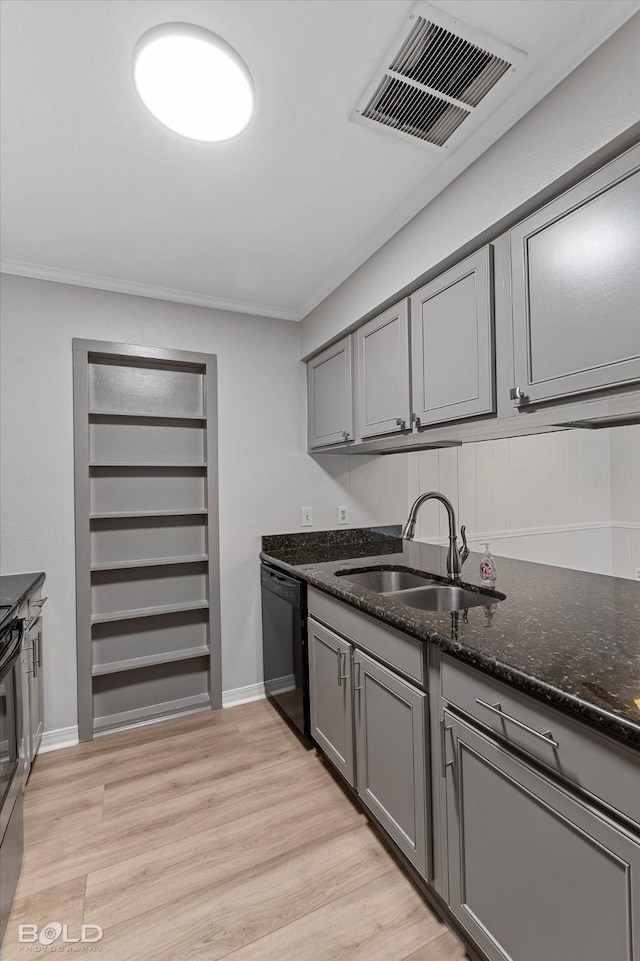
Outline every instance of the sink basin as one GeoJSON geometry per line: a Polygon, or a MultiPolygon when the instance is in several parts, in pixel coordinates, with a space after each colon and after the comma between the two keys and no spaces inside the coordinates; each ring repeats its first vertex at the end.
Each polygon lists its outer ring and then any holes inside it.
{"type": "Polygon", "coordinates": [[[374,569],[353,572],[349,571],[337,572],[336,576],[343,577],[351,583],[357,586],[366,588],[375,592],[383,594],[392,593],[437,584],[430,577],[403,570],[374,569]]]}
{"type": "Polygon", "coordinates": [[[480,594],[457,586],[431,583],[431,585],[416,589],[400,591],[391,595],[393,599],[409,607],[422,610],[441,612],[450,612],[464,610],[469,608],[491,604],[502,599],[489,594],[480,594]]]}
{"type": "Polygon", "coordinates": [[[353,571],[346,570],[336,572],[336,576],[343,577],[350,583],[388,597],[411,608],[437,612],[450,612],[459,611],[474,607],[489,605],[504,599],[503,595],[486,592],[480,593],[469,590],[460,585],[446,583],[421,574],[401,569],[372,568],[367,570],[353,571]]]}

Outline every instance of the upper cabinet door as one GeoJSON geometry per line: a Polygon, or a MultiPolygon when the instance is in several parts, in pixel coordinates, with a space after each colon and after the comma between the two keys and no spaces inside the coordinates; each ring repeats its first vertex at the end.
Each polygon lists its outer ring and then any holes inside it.
{"type": "Polygon", "coordinates": [[[511,231],[515,385],[516,403],[539,402],[640,380],[640,147],[634,148],[530,217],[511,231]]]}
{"type": "Polygon", "coordinates": [[[406,300],[371,320],[356,331],[356,409],[358,436],[364,438],[399,432],[410,426],[409,354],[408,305],[406,300]]]}
{"type": "Polygon", "coordinates": [[[353,401],[351,336],[347,336],[310,360],[307,365],[308,382],[309,448],[318,448],[353,441],[353,401]]]}
{"type": "Polygon", "coordinates": [[[418,291],[411,296],[412,400],[413,412],[423,426],[495,412],[493,338],[493,276],[492,247],[488,245],[418,291]]]}

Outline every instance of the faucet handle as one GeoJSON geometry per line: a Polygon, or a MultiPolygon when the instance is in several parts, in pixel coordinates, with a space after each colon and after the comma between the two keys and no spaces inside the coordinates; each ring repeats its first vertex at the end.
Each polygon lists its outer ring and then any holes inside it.
{"type": "Polygon", "coordinates": [[[468,557],[470,552],[468,548],[466,536],[466,526],[462,525],[460,529],[460,534],[462,541],[463,546],[459,549],[459,553],[461,564],[465,564],[464,563],[468,557]]]}

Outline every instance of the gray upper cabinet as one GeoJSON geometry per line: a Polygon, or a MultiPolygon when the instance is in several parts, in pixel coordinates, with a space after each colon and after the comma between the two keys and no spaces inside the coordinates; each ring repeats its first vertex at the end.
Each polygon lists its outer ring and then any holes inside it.
{"type": "Polygon", "coordinates": [[[360,327],[356,333],[356,416],[359,439],[399,432],[410,426],[409,352],[408,304],[405,300],[360,327]]]}
{"type": "Polygon", "coordinates": [[[352,645],[309,618],[308,623],[308,643],[309,659],[311,731],[314,739],[350,785],[354,786],[353,704],[351,686],[351,655],[352,645]]]}
{"type": "Polygon", "coordinates": [[[494,374],[493,274],[492,249],[489,244],[413,294],[411,301],[412,411],[422,427],[443,422],[492,413],[495,409],[494,374]]]}
{"type": "Polygon", "coordinates": [[[511,232],[515,400],[518,406],[640,381],[640,147],[635,147],[518,225],[511,232]]]}
{"type": "Polygon", "coordinates": [[[445,711],[444,723],[450,894],[451,910],[492,961],[640,961],[640,845],[636,838],[496,743],[445,711]]]}
{"type": "Polygon", "coordinates": [[[307,365],[308,389],[308,410],[309,424],[308,429],[309,447],[313,449],[342,444],[352,441],[354,432],[353,398],[352,347],[351,337],[347,336],[311,359],[307,365]]]}
{"type": "Polygon", "coordinates": [[[427,876],[427,785],[428,753],[426,733],[426,695],[405,682],[360,651],[355,651],[353,659],[354,679],[354,701],[358,795],[422,876],[427,876]]]}

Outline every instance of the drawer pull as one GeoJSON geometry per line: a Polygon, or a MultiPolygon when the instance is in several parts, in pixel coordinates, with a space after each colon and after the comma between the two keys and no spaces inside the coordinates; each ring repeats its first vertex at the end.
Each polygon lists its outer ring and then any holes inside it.
{"type": "Polygon", "coordinates": [[[502,710],[499,702],[492,705],[476,697],[476,703],[481,706],[494,713],[532,735],[550,745],[556,750],[559,748],[558,742],[554,740],[550,731],[543,733],[539,732],[513,717],[507,714],[502,710]]]}

